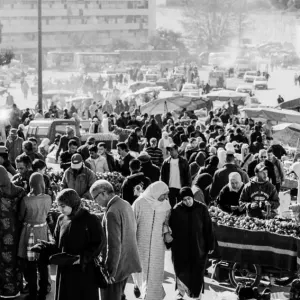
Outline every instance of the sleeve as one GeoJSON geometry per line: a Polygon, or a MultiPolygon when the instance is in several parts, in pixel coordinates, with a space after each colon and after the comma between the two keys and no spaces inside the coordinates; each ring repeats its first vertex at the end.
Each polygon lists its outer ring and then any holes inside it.
{"type": "Polygon", "coordinates": [[[191,187],[192,183],[191,173],[190,170],[188,162],[186,162],[186,167],[187,181],[189,187],[191,187]]]}
{"type": "Polygon", "coordinates": [[[127,197],[129,192],[128,183],[127,179],[125,179],[122,185],[121,189],[122,199],[123,199],[127,201],[128,201],[128,197],[127,197]]]}
{"type": "Polygon", "coordinates": [[[26,210],[25,199],[24,197],[21,201],[20,205],[19,218],[20,221],[23,221],[25,217],[26,213],[26,210]]]}
{"type": "Polygon", "coordinates": [[[121,222],[120,217],[115,214],[116,213],[108,212],[106,217],[106,221],[107,225],[106,224],[107,232],[107,253],[106,262],[105,264],[107,268],[108,272],[111,277],[115,277],[116,275],[119,264],[121,252],[121,236],[122,232],[121,227],[121,222]]]}
{"type": "Polygon", "coordinates": [[[92,261],[95,257],[99,256],[100,253],[105,244],[105,237],[103,228],[100,220],[97,216],[93,215],[88,216],[90,219],[87,226],[88,239],[88,243],[85,250],[84,251],[80,258],[80,262],[83,267],[88,263],[92,261]]]}
{"type": "Polygon", "coordinates": [[[67,177],[66,179],[67,175],[66,177],[66,170],[63,175],[62,182],[61,187],[62,185],[62,189],[64,189],[68,188],[67,177]]]}
{"type": "Polygon", "coordinates": [[[68,162],[67,157],[65,153],[62,153],[60,156],[61,161],[60,166],[63,170],[65,170],[71,166],[71,161],[69,161],[68,162]]]}
{"type": "Polygon", "coordinates": [[[140,210],[140,202],[138,201],[134,201],[134,203],[132,205],[133,210],[137,226],[137,227],[139,226],[140,210]]]}
{"type": "Polygon", "coordinates": [[[60,140],[56,154],[56,159],[57,161],[60,154],[62,147],[64,138],[62,137],[60,140]]]}
{"type": "Polygon", "coordinates": [[[285,179],[285,173],[284,168],[282,162],[278,160],[279,170],[281,177],[281,181],[284,181],[285,179]]]}
{"type": "Polygon", "coordinates": [[[108,164],[106,159],[105,159],[103,168],[104,170],[104,172],[109,172],[109,169],[108,164]]]}
{"type": "Polygon", "coordinates": [[[249,188],[248,186],[244,186],[244,187],[241,194],[239,202],[241,207],[248,210],[251,204],[251,201],[249,193],[249,188]]]}
{"type": "Polygon", "coordinates": [[[207,248],[207,253],[210,251],[214,250],[215,244],[215,236],[213,232],[212,222],[208,211],[207,207],[203,206],[203,215],[205,230],[205,235],[207,248]]]}
{"type": "Polygon", "coordinates": [[[209,192],[211,198],[214,199],[218,196],[219,191],[218,190],[217,179],[218,175],[216,172],[213,177],[213,179],[209,192]]]}
{"type": "Polygon", "coordinates": [[[167,212],[166,215],[165,222],[164,220],[163,227],[163,232],[162,232],[163,234],[167,233],[171,233],[171,230],[169,226],[169,220],[171,212],[171,210],[167,212]]]}
{"type": "Polygon", "coordinates": [[[217,199],[217,203],[221,210],[225,211],[226,212],[231,212],[231,206],[227,204],[227,199],[226,195],[227,196],[225,192],[225,188],[223,188],[220,192],[218,197],[217,199]]]}
{"type": "Polygon", "coordinates": [[[256,161],[253,161],[249,164],[248,169],[248,176],[251,178],[255,176],[254,169],[256,165],[256,161]]]}
{"type": "Polygon", "coordinates": [[[280,202],[278,194],[274,185],[272,185],[272,189],[269,199],[271,205],[271,209],[274,210],[278,208],[280,204],[280,202]]]}

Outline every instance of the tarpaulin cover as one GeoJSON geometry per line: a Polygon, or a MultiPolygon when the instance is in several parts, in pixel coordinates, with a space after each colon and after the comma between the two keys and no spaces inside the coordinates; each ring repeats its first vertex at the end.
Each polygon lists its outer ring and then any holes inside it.
{"type": "Polygon", "coordinates": [[[214,222],[214,229],[216,237],[218,241],[218,253],[222,260],[233,262],[239,262],[256,264],[262,266],[267,266],[284,270],[287,270],[292,272],[297,270],[300,263],[300,240],[296,238],[288,236],[285,236],[265,231],[252,231],[244,229],[240,229],[222,225],[218,225],[214,222]]]}

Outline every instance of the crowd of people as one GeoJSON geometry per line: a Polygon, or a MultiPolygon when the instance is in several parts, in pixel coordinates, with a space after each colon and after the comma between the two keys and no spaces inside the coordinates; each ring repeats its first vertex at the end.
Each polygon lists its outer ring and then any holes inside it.
{"type": "Polygon", "coordinates": [[[163,288],[164,272],[164,256],[166,249],[171,249],[176,279],[176,288],[179,300],[186,296],[199,300],[204,290],[204,277],[207,267],[208,256],[217,247],[208,208],[212,204],[216,204],[224,211],[238,215],[246,214],[260,218],[274,214],[279,205],[278,193],[285,179],[281,157],[287,154],[282,146],[273,142],[271,125],[237,117],[231,105],[216,112],[210,111],[204,123],[192,112],[183,111],[176,120],[171,113],[155,116],[141,115],[137,109],[132,113],[123,110],[117,117],[109,118],[110,125],[122,128],[134,128],[127,139],[117,144],[117,154],[109,150],[105,143],[96,143],[95,137],[89,137],[83,146],[72,127],[66,127],[66,135],[56,137],[54,144],[46,148],[33,137],[26,139],[21,129],[11,127],[6,142],[0,145],[0,298],[13,298],[24,292],[29,300],[45,299],[51,288],[49,264],[57,264],[56,300],[99,300],[99,286],[102,300],[126,300],[124,291],[128,278],[133,275],[135,296],[148,300],[161,300],[166,296],[163,288]],[[56,152],[56,159],[64,171],[58,193],[47,175],[46,156],[53,148],[56,152]],[[125,177],[120,194],[116,194],[112,183],[105,180],[97,180],[97,173],[118,172],[125,177]],[[61,211],[53,233],[49,230],[47,217],[54,200],[61,211]],[[102,208],[98,216],[82,207],[82,198],[92,200],[102,208]],[[101,275],[105,278],[106,288],[99,284],[97,258],[101,263],[101,275]]]}

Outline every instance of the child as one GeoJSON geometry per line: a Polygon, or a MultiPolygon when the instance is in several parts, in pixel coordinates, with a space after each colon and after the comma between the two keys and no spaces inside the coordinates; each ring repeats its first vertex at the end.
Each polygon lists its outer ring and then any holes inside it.
{"type": "Polygon", "coordinates": [[[29,298],[33,300],[37,299],[42,300],[46,299],[48,283],[48,269],[47,265],[41,261],[37,262],[37,255],[29,250],[36,243],[38,239],[48,240],[48,229],[46,219],[51,207],[52,201],[50,196],[45,194],[45,185],[43,175],[36,172],[31,175],[29,180],[30,192],[22,201],[20,209],[19,218],[23,225],[19,245],[18,256],[24,259],[24,265],[29,287],[29,298]],[[37,298],[37,270],[40,274],[39,287],[39,294],[37,298]]]}

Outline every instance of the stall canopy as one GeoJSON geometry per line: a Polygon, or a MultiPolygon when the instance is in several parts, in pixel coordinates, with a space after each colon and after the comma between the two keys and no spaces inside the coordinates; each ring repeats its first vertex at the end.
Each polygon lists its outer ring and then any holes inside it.
{"type": "Polygon", "coordinates": [[[295,110],[299,112],[300,110],[300,98],[296,98],[298,99],[294,99],[292,100],[286,101],[282,103],[277,107],[280,107],[282,109],[295,110]]]}
{"type": "Polygon", "coordinates": [[[282,123],[295,123],[300,124],[300,113],[295,111],[283,109],[269,108],[261,107],[257,107],[259,108],[242,108],[241,111],[244,112],[246,117],[251,118],[259,118],[267,120],[269,120],[282,123]]]}
{"type": "Polygon", "coordinates": [[[52,98],[52,97],[57,95],[59,96],[63,96],[67,97],[69,96],[73,96],[76,94],[72,91],[68,90],[46,90],[48,91],[43,91],[43,97],[48,98],[52,98]]]}
{"type": "Polygon", "coordinates": [[[216,101],[214,100],[223,101],[227,101],[232,100],[234,104],[239,105],[244,105],[244,104],[246,100],[248,96],[249,98],[249,94],[245,93],[239,93],[234,91],[228,90],[221,90],[217,91],[214,91],[207,94],[206,97],[210,100],[216,101]]]}
{"type": "Polygon", "coordinates": [[[129,87],[129,89],[133,92],[135,92],[141,89],[148,87],[155,87],[156,85],[155,83],[147,82],[136,82],[132,84],[129,87]]]}
{"type": "Polygon", "coordinates": [[[274,140],[282,143],[291,147],[297,147],[298,145],[298,141],[300,138],[300,124],[290,123],[282,123],[284,124],[280,124],[273,126],[273,138],[274,140]]]}
{"type": "Polygon", "coordinates": [[[168,112],[170,112],[178,110],[185,108],[188,110],[195,110],[206,107],[206,99],[202,98],[185,97],[178,96],[174,97],[164,98],[159,99],[149,102],[139,108],[142,114],[146,113],[150,115],[162,114],[168,112]]]}

